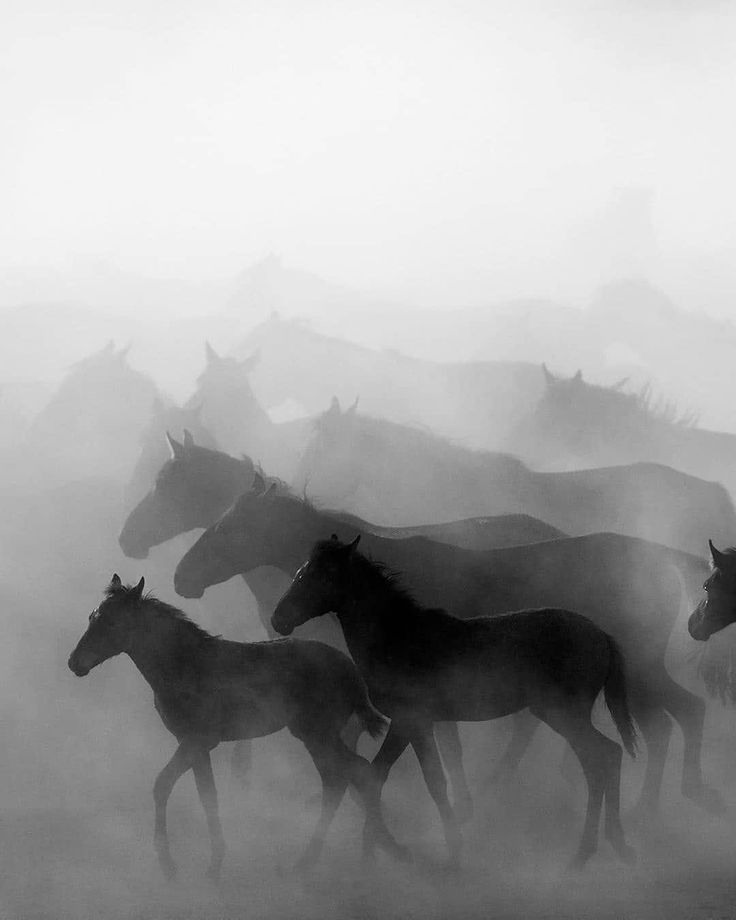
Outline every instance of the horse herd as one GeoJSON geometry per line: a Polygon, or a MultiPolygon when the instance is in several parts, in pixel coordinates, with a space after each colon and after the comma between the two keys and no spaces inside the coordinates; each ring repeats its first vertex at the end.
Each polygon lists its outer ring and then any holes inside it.
{"type": "MultiPolygon", "coordinates": [[[[308,750],[322,780],[322,809],[300,865],[311,866],[320,854],[328,828],[347,788],[353,787],[365,810],[363,848],[368,857],[378,848],[403,861],[410,853],[385,824],[380,793],[393,764],[411,746],[441,819],[451,866],[461,863],[462,824],[472,818],[473,804],[457,724],[513,716],[512,738],[488,782],[512,775],[542,721],[564,738],[583,769],[588,799],[584,828],[572,863],[582,867],[597,849],[601,813],[606,838],[622,861],[634,859],[620,817],[622,747],[590,721],[594,702],[602,693],[623,747],[633,757],[639,734],[647,760],[636,810],[646,817],[657,811],[673,721],[682,729],[684,748],[680,787],[682,795],[713,814],[723,811],[722,796],[705,782],[700,765],[706,702],[674,680],[665,667],[665,653],[680,609],[697,604],[688,624],[691,637],[701,641],[736,620],[736,553],[711,548],[710,564],[700,555],[711,535],[721,541],[736,531],[736,515],[725,488],[654,462],[539,474],[513,455],[466,450],[427,431],[341,409],[336,400],[321,417],[278,426],[261,418],[257,459],[265,465],[220,450],[199,431],[166,436],[169,452],[145,495],[133,489],[118,543],[127,557],[142,560],[156,547],[192,530],[204,529],[172,573],[174,588],[183,598],[201,598],[209,587],[241,575],[254,595],[268,641],[235,643],[207,633],[176,608],[114,575],[68,663],[80,677],[113,655],[127,652],[154,691],[157,711],[179,746],[155,782],[155,846],[165,875],[176,872],[167,836],[166,803],[178,778],[193,771],[212,841],[211,877],[219,876],[225,848],[209,752],[222,741],[236,741],[234,763],[248,769],[249,741],[287,728],[308,750]],[[384,738],[372,763],[355,751],[360,732],[384,738]]],[[[218,409],[221,417],[241,405],[247,415],[254,402],[240,387],[218,409]]]]}

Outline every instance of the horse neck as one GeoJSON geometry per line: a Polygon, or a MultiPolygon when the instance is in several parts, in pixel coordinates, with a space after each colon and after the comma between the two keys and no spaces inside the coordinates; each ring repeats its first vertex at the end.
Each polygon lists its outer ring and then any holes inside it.
{"type": "Polygon", "coordinates": [[[337,612],[349,650],[356,659],[365,660],[376,646],[380,646],[391,639],[403,617],[414,611],[415,605],[381,574],[369,570],[367,562],[360,560],[358,574],[351,582],[350,594],[337,612]]]}
{"type": "Polygon", "coordinates": [[[171,687],[180,687],[196,668],[196,660],[202,652],[204,636],[196,634],[186,623],[155,611],[149,612],[144,606],[141,614],[147,618],[145,627],[137,631],[127,653],[142,675],[157,695],[171,687]]]}

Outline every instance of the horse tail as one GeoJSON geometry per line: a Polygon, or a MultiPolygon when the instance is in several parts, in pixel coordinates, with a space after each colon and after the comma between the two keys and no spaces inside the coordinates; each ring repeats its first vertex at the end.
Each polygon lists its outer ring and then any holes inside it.
{"type": "Polygon", "coordinates": [[[376,709],[370,699],[366,685],[356,668],[354,672],[355,679],[353,700],[354,712],[362,724],[364,730],[368,732],[372,738],[378,738],[388,729],[389,720],[376,709]]]}
{"type": "Polygon", "coordinates": [[[629,708],[626,688],[624,656],[613,637],[606,635],[609,649],[609,670],[603,687],[605,702],[621,737],[626,750],[632,758],[636,756],[636,729],[629,708]]]}

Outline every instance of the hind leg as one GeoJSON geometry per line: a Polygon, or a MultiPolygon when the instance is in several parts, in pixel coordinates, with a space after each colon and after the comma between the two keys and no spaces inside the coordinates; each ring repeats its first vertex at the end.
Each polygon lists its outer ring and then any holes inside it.
{"type": "Polygon", "coordinates": [[[588,800],[583,831],[577,853],[572,863],[574,868],[582,868],[596,851],[602,806],[608,775],[608,759],[604,736],[595,729],[590,720],[590,703],[580,704],[576,708],[545,706],[544,710],[535,707],[535,713],[568,741],[580,761],[588,787],[588,800]]]}
{"type": "Polygon", "coordinates": [[[631,703],[632,714],[644,739],[647,750],[647,760],[643,785],[634,812],[645,821],[656,815],[658,809],[663,775],[672,729],[671,719],[662,708],[650,700],[645,704],[632,698],[631,703]]]}
{"type": "Polygon", "coordinates": [[[463,764],[463,754],[457,722],[436,722],[434,726],[434,733],[436,742],[453,791],[453,807],[458,820],[463,823],[471,819],[473,812],[473,802],[463,764]]]}
{"type": "Polygon", "coordinates": [[[304,853],[297,863],[298,868],[303,869],[309,868],[315,864],[321,855],[327,833],[342,800],[348,784],[348,778],[335,753],[325,746],[307,745],[321,778],[322,788],[321,810],[317,824],[304,853]]]}
{"type": "Polygon", "coordinates": [[[436,805],[442,821],[445,837],[449,852],[450,866],[459,866],[462,845],[462,839],[457,820],[447,795],[447,783],[437,747],[435,741],[431,725],[414,725],[410,732],[410,742],[415,751],[428,789],[436,805]]]}
{"type": "Polygon", "coordinates": [[[512,715],[512,737],[502,757],[490,777],[483,785],[486,790],[490,785],[507,780],[515,772],[535,733],[540,723],[539,718],[528,710],[524,709],[512,715]]]}
{"type": "Polygon", "coordinates": [[[604,831],[606,838],[623,861],[629,863],[634,863],[636,856],[635,851],[626,842],[621,820],[620,807],[621,768],[623,752],[619,745],[601,734],[608,747],[608,767],[604,795],[605,810],[604,831]]]}
{"type": "MultiPolygon", "coordinates": [[[[409,737],[401,730],[399,720],[393,719],[379,750],[371,764],[373,775],[372,779],[376,786],[379,803],[382,789],[394,764],[399,758],[409,744],[409,737]]],[[[364,858],[369,859],[373,858],[375,851],[376,841],[374,829],[372,824],[367,818],[363,834],[363,846],[364,858]]]]}
{"type": "Polygon", "coordinates": [[[705,784],[701,770],[701,750],[706,707],[705,701],[678,684],[667,675],[660,687],[662,705],[673,717],[682,729],[684,741],[684,757],[681,787],[682,794],[712,814],[722,814],[726,805],[720,793],[705,784]]]}

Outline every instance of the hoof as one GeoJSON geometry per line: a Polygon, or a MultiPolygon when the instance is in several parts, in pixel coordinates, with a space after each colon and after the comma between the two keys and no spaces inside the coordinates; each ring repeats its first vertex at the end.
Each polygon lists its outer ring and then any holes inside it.
{"type": "Polygon", "coordinates": [[[693,787],[687,787],[683,786],[682,792],[684,796],[712,816],[723,816],[728,808],[722,795],[716,790],[704,784],[693,787]]]}
{"type": "Polygon", "coordinates": [[[378,841],[380,848],[395,859],[399,863],[407,864],[412,862],[412,857],[410,849],[407,846],[400,844],[392,838],[384,840],[378,841]]]}
{"type": "Polygon", "coordinates": [[[579,873],[585,868],[590,859],[593,854],[593,851],[581,850],[576,855],[569,863],[567,869],[568,873],[579,873]]]}

